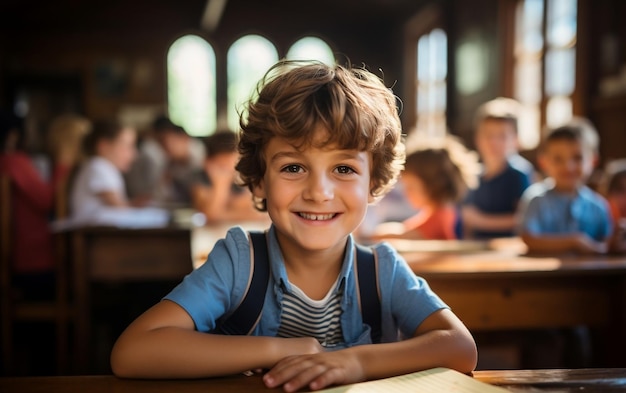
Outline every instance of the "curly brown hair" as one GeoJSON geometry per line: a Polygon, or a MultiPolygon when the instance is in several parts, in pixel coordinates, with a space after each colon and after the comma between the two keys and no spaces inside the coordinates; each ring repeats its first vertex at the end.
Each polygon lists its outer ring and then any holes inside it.
{"type": "Polygon", "coordinates": [[[420,178],[425,185],[425,190],[431,200],[441,202],[459,202],[465,194],[468,188],[463,176],[461,169],[454,163],[447,149],[443,148],[429,148],[412,152],[407,156],[405,166],[403,173],[410,173],[420,178]]]}
{"type": "MultiPolygon", "coordinates": [[[[378,199],[391,189],[402,169],[405,156],[401,125],[398,113],[397,98],[381,79],[364,68],[337,65],[331,66],[315,61],[296,61],[282,60],[273,66],[260,81],[254,98],[249,101],[245,111],[240,114],[241,132],[238,147],[241,156],[237,167],[243,184],[252,190],[261,182],[266,170],[264,150],[271,138],[278,137],[288,140],[298,148],[317,147],[333,144],[342,149],[353,149],[370,153],[372,158],[371,167],[372,188],[369,193],[378,199]],[[315,129],[321,125],[328,131],[328,137],[320,142],[313,141],[315,129]]],[[[265,210],[264,201],[256,201],[258,210],[265,210]]]]}

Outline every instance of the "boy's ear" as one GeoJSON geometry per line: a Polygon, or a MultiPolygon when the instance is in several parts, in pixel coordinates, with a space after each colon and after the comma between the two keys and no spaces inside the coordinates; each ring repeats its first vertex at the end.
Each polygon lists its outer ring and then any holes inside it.
{"type": "Polygon", "coordinates": [[[545,154],[541,152],[540,151],[537,155],[537,163],[539,167],[540,170],[544,173],[546,172],[547,162],[547,158],[545,154]]]}
{"type": "Polygon", "coordinates": [[[370,204],[374,203],[377,199],[377,198],[373,196],[373,193],[374,185],[372,181],[370,181],[368,197],[368,204],[370,204]]]}
{"type": "Polygon", "coordinates": [[[592,160],[592,166],[593,168],[597,168],[599,164],[599,160],[600,160],[599,154],[595,153],[593,153],[592,160]]]}
{"type": "Polygon", "coordinates": [[[261,199],[266,199],[266,194],[262,178],[258,184],[254,186],[252,190],[254,198],[255,197],[261,199]]]}

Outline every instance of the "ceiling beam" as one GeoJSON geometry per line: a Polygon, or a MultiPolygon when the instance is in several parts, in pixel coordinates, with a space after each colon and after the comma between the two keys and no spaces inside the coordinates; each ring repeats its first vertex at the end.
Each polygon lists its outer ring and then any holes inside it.
{"type": "Polygon", "coordinates": [[[225,7],[228,0],[207,0],[205,9],[204,10],[201,22],[201,28],[209,32],[213,32],[218,26],[225,7]]]}

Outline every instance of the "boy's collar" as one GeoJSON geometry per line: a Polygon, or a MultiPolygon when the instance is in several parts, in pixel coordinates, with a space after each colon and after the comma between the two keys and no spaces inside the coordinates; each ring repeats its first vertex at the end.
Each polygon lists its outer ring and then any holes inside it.
{"type": "MultiPolygon", "coordinates": [[[[272,223],[268,231],[269,245],[269,253],[271,273],[273,276],[275,282],[283,286],[283,288],[289,291],[290,287],[282,253],[277,239],[275,226],[272,223]]],[[[346,281],[347,278],[352,271],[355,257],[355,245],[353,236],[351,233],[347,239],[342,265],[339,275],[339,283],[335,290],[338,290],[342,288],[342,283],[346,281]]]]}
{"type": "Polygon", "coordinates": [[[564,194],[579,195],[581,192],[586,186],[583,184],[579,184],[574,190],[568,191],[561,190],[556,188],[556,183],[553,178],[548,177],[544,181],[548,189],[556,193],[564,194]]]}

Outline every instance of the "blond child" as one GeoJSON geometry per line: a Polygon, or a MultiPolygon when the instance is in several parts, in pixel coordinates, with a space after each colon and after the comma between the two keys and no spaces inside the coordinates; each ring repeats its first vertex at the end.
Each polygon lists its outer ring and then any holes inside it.
{"type": "Polygon", "coordinates": [[[226,375],[261,369],[268,370],[263,379],[268,388],[280,387],[290,392],[305,388],[316,390],[335,384],[344,384],[391,376],[439,366],[470,372],[475,367],[477,355],[474,340],[463,324],[410,268],[404,260],[386,243],[375,246],[382,326],[380,344],[372,344],[371,327],[365,324],[360,312],[354,271],[355,243],[352,234],[364,217],[367,205],[383,195],[395,181],[404,159],[400,124],[394,96],[378,77],[363,69],[306,62],[283,61],[272,67],[261,83],[257,98],[249,104],[239,143],[240,158],[237,168],[261,209],[268,212],[272,223],[266,234],[270,271],[262,312],[249,336],[217,334],[222,318],[233,311],[242,298],[250,274],[251,250],[247,233],[235,226],[215,246],[205,263],[161,301],[134,321],[117,340],[111,355],[112,370],[117,376],[139,378],[194,378],[226,375]],[[297,304],[307,311],[280,312],[297,304]]]}
{"type": "Polygon", "coordinates": [[[597,156],[597,131],[587,119],[575,118],[567,124],[550,130],[541,145],[538,157],[540,167],[547,177],[544,181],[534,184],[523,193],[518,212],[518,232],[528,247],[530,252],[558,252],[605,253],[608,249],[608,240],[612,230],[612,222],[607,201],[600,195],[586,186],[586,182],[593,169],[597,156]]]}

